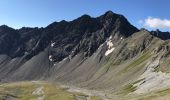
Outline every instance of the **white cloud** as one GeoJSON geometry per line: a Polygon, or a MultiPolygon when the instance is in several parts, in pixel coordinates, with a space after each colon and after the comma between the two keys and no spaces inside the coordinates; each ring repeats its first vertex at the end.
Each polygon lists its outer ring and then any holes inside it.
{"type": "Polygon", "coordinates": [[[154,28],[170,28],[170,20],[166,19],[162,19],[158,18],[148,17],[148,18],[144,20],[140,20],[139,23],[140,23],[147,27],[154,28]]]}

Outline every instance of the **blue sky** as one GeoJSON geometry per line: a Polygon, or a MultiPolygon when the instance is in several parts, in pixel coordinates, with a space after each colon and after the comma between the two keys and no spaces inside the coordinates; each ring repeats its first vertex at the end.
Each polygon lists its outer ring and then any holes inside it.
{"type": "Polygon", "coordinates": [[[36,27],[44,27],[51,23],[55,21],[68,20],[72,20],[84,14],[88,14],[94,17],[105,13],[106,11],[111,10],[116,13],[124,15],[130,22],[130,23],[139,28],[144,27],[150,30],[153,29],[160,28],[160,30],[166,31],[170,31],[170,15],[169,11],[170,9],[170,5],[169,7],[170,1],[168,0],[1,0],[0,5],[0,25],[6,24],[7,25],[14,28],[20,28],[24,26],[36,27]]]}

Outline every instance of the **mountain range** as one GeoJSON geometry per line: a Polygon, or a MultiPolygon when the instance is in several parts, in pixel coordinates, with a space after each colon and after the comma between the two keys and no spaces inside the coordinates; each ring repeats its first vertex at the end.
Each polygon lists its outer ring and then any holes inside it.
{"type": "Polygon", "coordinates": [[[151,93],[159,90],[166,89],[170,86],[170,37],[170,32],[162,32],[158,30],[154,31],[149,31],[146,29],[138,29],[134,26],[130,24],[124,16],[109,11],[104,14],[95,18],[88,15],[84,15],[72,21],[65,21],[55,22],[43,28],[34,28],[24,27],[20,29],[14,29],[4,25],[0,26],[0,79],[1,83],[25,81],[43,81],[58,82],[63,84],[67,84],[91,90],[91,89],[101,91],[109,91],[113,96],[123,97],[127,95],[151,93]]]}

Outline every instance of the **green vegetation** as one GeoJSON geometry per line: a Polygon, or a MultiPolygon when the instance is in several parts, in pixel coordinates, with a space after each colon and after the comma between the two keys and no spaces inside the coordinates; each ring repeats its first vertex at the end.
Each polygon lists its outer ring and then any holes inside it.
{"type": "Polygon", "coordinates": [[[99,97],[95,96],[91,96],[90,99],[91,100],[101,100],[99,97]]]}
{"type": "MultiPolygon", "coordinates": [[[[138,100],[156,100],[154,99],[158,100],[157,98],[165,96],[170,94],[170,88],[167,89],[156,91],[151,92],[147,94],[140,95],[133,97],[130,98],[139,98],[134,100],[138,100]]],[[[160,100],[164,100],[165,99],[158,99],[160,100]]],[[[167,100],[170,100],[168,99],[164,98],[167,100]]]]}
{"type": "Polygon", "coordinates": [[[158,94],[162,95],[169,94],[170,92],[170,88],[156,92],[158,94]]]}
{"type": "MultiPolygon", "coordinates": [[[[37,100],[38,97],[43,97],[44,99],[42,100],[76,100],[77,97],[89,97],[90,99],[91,100],[100,100],[100,98],[96,96],[88,96],[84,94],[80,93],[75,93],[66,91],[66,88],[63,88],[59,87],[59,85],[51,83],[39,82],[19,82],[17,83],[11,83],[1,84],[0,87],[0,100],[3,100],[4,97],[14,98],[20,100],[37,100]],[[35,90],[36,91],[36,90],[41,87],[43,87],[42,91],[44,92],[41,94],[33,94],[35,90]]],[[[38,90],[39,92],[42,90],[38,90]]]]}
{"type": "Polygon", "coordinates": [[[138,80],[132,83],[133,85],[138,83],[144,80],[145,79],[141,79],[139,80],[138,80]]]}
{"type": "Polygon", "coordinates": [[[123,71],[124,72],[129,71],[129,70],[134,68],[134,67],[138,66],[145,61],[151,57],[151,53],[150,55],[149,52],[147,52],[145,53],[137,59],[127,66],[123,71]]]}
{"type": "Polygon", "coordinates": [[[71,93],[70,93],[66,91],[62,88],[61,88],[54,84],[45,84],[44,86],[45,98],[46,96],[45,100],[55,100],[57,98],[59,100],[74,100],[75,98],[75,94],[71,93]]]}
{"type": "Polygon", "coordinates": [[[117,95],[122,96],[124,96],[135,91],[136,89],[137,88],[133,85],[136,84],[144,80],[145,79],[141,79],[139,80],[138,80],[132,83],[130,83],[124,86],[117,94],[117,95]]]}
{"type": "Polygon", "coordinates": [[[155,72],[159,72],[160,70],[159,66],[158,68],[157,66],[154,71],[155,72]]]}
{"type": "Polygon", "coordinates": [[[12,83],[0,85],[0,92],[1,90],[0,95],[1,93],[0,98],[0,100],[4,97],[6,96],[20,99],[21,100],[32,100],[36,98],[36,96],[32,95],[32,93],[37,86],[35,85],[34,85],[27,83],[22,82],[20,83],[12,83]]]}
{"type": "Polygon", "coordinates": [[[137,88],[132,85],[134,84],[129,84],[125,86],[118,92],[116,94],[120,96],[124,96],[130,93],[135,91],[136,89],[137,88]]]}
{"type": "Polygon", "coordinates": [[[104,74],[108,72],[113,63],[112,60],[109,59],[106,64],[105,64],[97,71],[93,77],[95,78],[93,79],[96,79],[103,75],[104,74]]]}
{"type": "Polygon", "coordinates": [[[127,94],[135,91],[136,90],[136,86],[135,88],[132,84],[128,84],[130,85],[125,86],[123,90],[126,91],[123,93],[127,94]]]}

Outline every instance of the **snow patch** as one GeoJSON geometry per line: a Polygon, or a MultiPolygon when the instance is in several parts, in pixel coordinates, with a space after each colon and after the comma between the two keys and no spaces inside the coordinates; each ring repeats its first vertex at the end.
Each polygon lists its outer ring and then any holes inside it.
{"type": "Polygon", "coordinates": [[[136,87],[136,91],[135,89],[134,93],[141,94],[150,92],[156,90],[163,89],[169,87],[170,87],[170,73],[164,73],[160,71],[158,72],[154,72],[155,68],[159,66],[159,60],[157,60],[149,64],[145,72],[140,76],[139,80],[142,79],[144,79],[138,83],[137,83],[132,86],[136,87]]]}
{"type": "Polygon", "coordinates": [[[52,44],[51,42],[51,47],[54,47],[55,43],[54,41],[52,44]]]}
{"type": "Polygon", "coordinates": [[[68,58],[64,58],[63,61],[64,61],[68,58]]]}
{"type": "Polygon", "coordinates": [[[110,38],[107,42],[107,44],[108,48],[112,48],[113,46],[113,44],[110,38]]]}
{"type": "Polygon", "coordinates": [[[119,38],[122,40],[123,38],[124,37],[119,38]]]}
{"type": "Polygon", "coordinates": [[[52,61],[53,61],[52,56],[53,55],[49,55],[49,60],[52,61]]]}
{"type": "Polygon", "coordinates": [[[112,39],[111,41],[112,37],[111,35],[107,41],[106,42],[108,43],[106,43],[108,47],[108,50],[105,52],[105,56],[107,56],[115,50],[115,48],[113,46],[112,39]]]}
{"type": "Polygon", "coordinates": [[[115,48],[112,48],[110,49],[105,52],[105,56],[107,56],[114,51],[115,48]]]}

